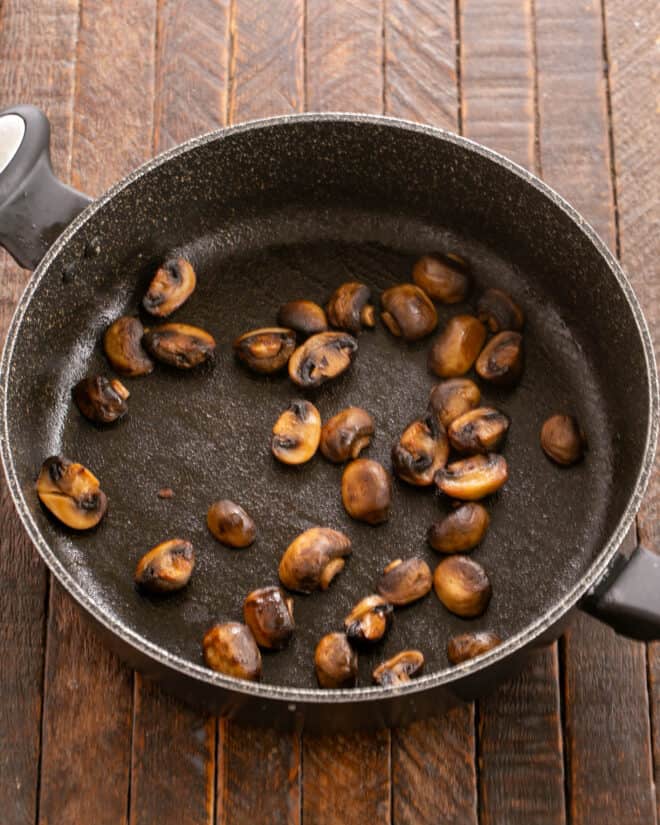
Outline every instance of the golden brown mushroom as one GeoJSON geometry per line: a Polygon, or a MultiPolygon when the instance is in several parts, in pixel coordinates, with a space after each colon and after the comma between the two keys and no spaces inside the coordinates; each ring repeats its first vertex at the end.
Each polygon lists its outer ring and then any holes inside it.
{"type": "Polygon", "coordinates": [[[442,519],[431,526],[428,532],[428,541],[431,547],[438,552],[448,553],[466,552],[477,546],[483,539],[490,523],[489,514],[483,505],[472,502],[461,505],[442,519]]]}
{"type": "Polygon", "coordinates": [[[145,330],[143,338],[143,344],[152,357],[165,364],[180,369],[191,369],[212,359],[214,354],[216,343],[213,337],[206,331],[197,327],[185,324],[175,323],[168,323],[145,330]]]}
{"type": "Polygon", "coordinates": [[[374,421],[371,415],[365,410],[359,407],[348,407],[338,413],[325,423],[322,428],[320,446],[321,452],[326,458],[334,463],[342,463],[350,459],[356,459],[364,448],[368,446],[375,431],[374,421]]]}
{"type": "Polygon", "coordinates": [[[256,538],[256,527],[253,520],[244,509],[237,504],[229,500],[218,500],[209,507],[207,514],[207,526],[214,537],[224,545],[235,548],[244,548],[250,546],[256,538]]]}
{"type": "Polygon", "coordinates": [[[432,484],[437,471],[445,466],[449,453],[449,444],[445,430],[434,415],[428,413],[425,418],[414,421],[405,429],[399,441],[394,446],[391,454],[394,471],[399,478],[415,486],[428,486],[432,484]]]}
{"type": "Polygon", "coordinates": [[[162,594],[178,591],[188,584],[195,564],[195,558],[193,546],[189,541],[178,538],[162,542],[147,552],[138,562],[135,573],[135,582],[141,588],[150,592],[162,594]]]}
{"type": "Polygon", "coordinates": [[[583,457],[586,447],[586,438],[576,418],[568,415],[556,414],[547,419],[544,423],[541,432],[541,445],[546,455],[558,464],[568,466],[577,462],[583,457]]]}
{"type": "Polygon", "coordinates": [[[486,610],[492,594],[490,582],[484,568],[472,559],[462,555],[452,555],[440,562],[434,573],[434,587],[437,597],[450,612],[465,618],[471,618],[479,616],[486,610]]]}
{"type": "Polygon", "coordinates": [[[44,463],[36,483],[38,497],[47,509],[62,523],[75,530],[87,530],[96,526],[102,520],[107,508],[107,499],[100,487],[98,479],[82,464],[73,462],[61,456],[48,457],[44,463]]]}
{"type": "Polygon", "coordinates": [[[418,675],[424,664],[424,655],[418,650],[406,650],[385,661],[375,668],[372,674],[373,681],[381,686],[400,685],[410,682],[412,678],[418,675]]]}
{"type": "Polygon", "coordinates": [[[196,274],[190,262],[183,258],[165,262],[157,271],[143,299],[142,303],[145,310],[155,317],[166,318],[186,302],[196,287],[196,274]]]}
{"type": "Polygon", "coordinates": [[[425,255],[415,263],[412,275],[414,283],[423,290],[432,299],[445,304],[453,304],[465,300],[469,286],[469,280],[464,263],[454,259],[425,255]]]}
{"type": "Polygon", "coordinates": [[[435,479],[436,486],[448,496],[462,500],[478,500],[497,491],[506,481],[508,477],[508,470],[507,463],[503,456],[495,453],[491,453],[487,455],[477,455],[451,463],[437,473],[435,479]]]}
{"type": "Polygon", "coordinates": [[[274,426],[271,444],[272,453],[280,462],[290,465],[298,465],[309,461],[317,451],[321,436],[321,418],[318,410],[312,403],[305,400],[294,400],[280,416],[274,426]]]}
{"type": "Polygon", "coordinates": [[[464,414],[453,421],[448,428],[448,436],[452,447],[459,452],[468,453],[486,453],[498,450],[502,443],[510,426],[510,422],[507,416],[494,408],[486,407],[479,407],[464,414]]]}
{"type": "Polygon", "coordinates": [[[437,315],[435,307],[426,293],[417,286],[410,284],[399,284],[384,291],[381,296],[381,301],[383,308],[381,319],[391,333],[397,337],[401,337],[406,341],[416,341],[430,334],[437,325],[437,315]]]}
{"type": "Polygon", "coordinates": [[[464,375],[472,366],[480,352],[486,337],[486,330],[483,324],[476,318],[470,315],[457,315],[449,320],[444,329],[434,342],[429,353],[428,364],[431,371],[436,375],[443,378],[455,377],[464,375]]]}
{"type": "Polygon", "coordinates": [[[449,641],[447,647],[447,655],[451,664],[456,665],[481,655],[501,644],[502,640],[497,634],[489,631],[480,631],[478,632],[466,632],[453,637],[449,641]]]}
{"type": "Polygon", "coordinates": [[[128,407],[126,401],[130,394],[124,385],[117,379],[110,379],[99,375],[91,377],[84,378],[75,385],[72,391],[73,398],[81,413],[91,421],[97,424],[107,424],[112,423],[126,414],[128,407]]]}
{"type": "Polygon", "coordinates": [[[265,327],[247,332],[237,338],[233,343],[233,347],[236,357],[252,370],[261,374],[272,374],[284,368],[296,346],[296,339],[294,330],[281,327],[265,327]]]}
{"type": "Polygon", "coordinates": [[[229,676],[252,681],[260,680],[262,664],[261,655],[251,631],[246,625],[236,622],[217,624],[206,633],[203,640],[203,653],[205,662],[209,668],[229,676]]]}
{"type": "Polygon", "coordinates": [[[404,606],[422,598],[430,592],[432,585],[432,575],[429,567],[423,559],[415,557],[403,560],[397,559],[389,563],[385,568],[377,587],[378,592],[389,602],[395,606],[404,606]]]}
{"type": "Polygon", "coordinates": [[[262,648],[279,650],[285,647],[293,634],[295,626],[293,616],[293,599],[286,596],[280,588],[275,586],[269,586],[252,591],[245,599],[243,607],[244,620],[252,632],[257,643],[262,648]]]}
{"type": "Polygon", "coordinates": [[[282,326],[293,330],[304,337],[323,332],[328,329],[328,321],[324,309],[316,303],[306,300],[293,300],[281,306],[278,313],[278,323],[282,326]]]}
{"type": "Polygon", "coordinates": [[[334,578],[345,566],[344,558],[351,554],[351,540],[344,534],[334,529],[323,527],[313,527],[298,535],[285,551],[279,565],[279,578],[288,589],[304,593],[309,593],[318,589],[327,589],[334,578]]]}
{"type": "Polygon", "coordinates": [[[492,288],[485,291],[479,300],[477,306],[478,317],[488,328],[492,333],[496,333],[507,330],[512,331],[519,331],[523,328],[524,316],[520,308],[507,293],[500,289],[492,288]]]}
{"type": "Polygon", "coordinates": [[[375,643],[382,639],[391,625],[393,610],[392,605],[379,595],[371,595],[364,598],[354,606],[344,620],[344,626],[347,637],[352,643],[375,643]]]}
{"type": "Polygon", "coordinates": [[[481,378],[494,384],[505,386],[512,386],[518,382],[522,374],[523,366],[523,346],[522,335],[517,332],[505,331],[494,336],[483,349],[476,362],[475,369],[481,378]]]}
{"type": "Polygon", "coordinates": [[[443,381],[434,386],[430,393],[428,410],[434,413],[442,425],[446,428],[457,418],[472,409],[479,406],[481,399],[481,394],[479,388],[472,380],[465,378],[454,378],[443,381]]]}
{"type": "Polygon", "coordinates": [[[342,498],[344,506],[349,515],[357,520],[364,521],[372,525],[376,525],[388,520],[392,494],[391,476],[378,461],[362,458],[351,462],[344,471],[342,478],[342,498]]]}
{"type": "Polygon", "coordinates": [[[358,335],[364,327],[372,328],[375,324],[375,309],[370,303],[371,291],[366,285],[356,282],[349,282],[343,284],[336,289],[329,301],[327,307],[327,314],[331,325],[338,329],[344,330],[354,335],[358,335]]]}
{"type": "Polygon", "coordinates": [[[142,341],[144,333],[144,327],[137,317],[122,316],[111,324],[105,332],[103,343],[105,353],[111,365],[116,371],[125,376],[134,377],[146,375],[152,372],[154,367],[153,362],[143,348],[142,341]]]}
{"type": "Polygon", "coordinates": [[[325,332],[310,336],[306,342],[296,349],[289,360],[288,369],[290,379],[299,386],[306,388],[315,388],[345,372],[351,364],[352,358],[358,348],[358,342],[353,336],[344,332],[325,332]]]}
{"type": "Polygon", "coordinates": [[[345,634],[336,632],[325,635],[319,642],[316,648],[314,658],[316,675],[320,687],[333,689],[353,687],[356,683],[358,670],[358,657],[356,652],[351,646],[345,634]]]}

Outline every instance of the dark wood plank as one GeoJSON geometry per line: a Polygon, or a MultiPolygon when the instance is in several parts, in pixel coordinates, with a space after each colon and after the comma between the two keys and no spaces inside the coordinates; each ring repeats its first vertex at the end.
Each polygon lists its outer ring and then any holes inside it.
{"type": "MultiPolygon", "coordinates": [[[[77,610],[59,588],[52,588],[46,664],[40,817],[41,823],[71,822],[126,823],[128,802],[132,705],[132,672],[111,655],[81,619],[77,610]]],[[[72,176],[76,185],[95,195],[151,154],[155,9],[154,0],[120,0],[109,5],[102,0],[83,0],[80,21],[73,143],[72,176]]]]}
{"type": "MultiPolygon", "coordinates": [[[[0,486],[0,646],[2,658],[0,673],[0,792],[3,822],[7,825],[33,825],[37,813],[46,612],[47,572],[27,537],[14,510],[3,477],[0,486]]],[[[20,102],[32,102],[44,109],[53,123],[52,153],[55,170],[66,180],[70,172],[74,71],[74,62],[70,59],[75,50],[78,21],[77,0],[57,0],[47,6],[21,3],[0,4],[0,108],[20,102]]],[[[4,251],[0,251],[0,341],[4,339],[16,303],[27,281],[28,273],[17,266],[4,251]]]]}

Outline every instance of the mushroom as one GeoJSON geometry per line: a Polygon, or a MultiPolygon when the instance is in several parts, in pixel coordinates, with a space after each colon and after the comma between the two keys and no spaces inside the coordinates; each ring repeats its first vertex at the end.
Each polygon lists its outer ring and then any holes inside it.
{"type": "Polygon", "coordinates": [[[404,560],[398,559],[391,562],[385,567],[377,587],[378,592],[389,602],[395,606],[404,606],[422,598],[430,592],[432,585],[432,575],[429,567],[425,561],[418,557],[412,557],[404,560]]]}
{"type": "Polygon", "coordinates": [[[109,379],[104,376],[100,375],[84,378],[75,385],[72,391],[73,398],[81,413],[91,421],[97,424],[107,424],[112,423],[125,415],[128,409],[126,402],[130,394],[124,385],[117,379],[109,379]]]}
{"type": "Polygon", "coordinates": [[[449,320],[443,331],[435,340],[429,353],[428,364],[431,371],[440,377],[445,378],[460,376],[464,374],[471,368],[483,345],[486,335],[486,330],[483,324],[476,318],[470,315],[457,315],[449,320]]]}
{"type": "Polygon", "coordinates": [[[472,380],[465,378],[454,378],[443,381],[432,388],[429,398],[428,411],[434,413],[442,425],[446,428],[457,418],[480,404],[481,394],[479,388],[472,380]]]}
{"type": "Polygon", "coordinates": [[[507,293],[500,289],[492,288],[485,291],[477,303],[477,311],[479,319],[485,324],[492,333],[497,333],[503,331],[520,331],[524,324],[524,315],[520,308],[507,293]]]}
{"type": "Polygon", "coordinates": [[[423,290],[432,299],[445,304],[452,304],[464,301],[469,287],[469,279],[465,270],[465,264],[457,256],[454,260],[428,255],[424,255],[414,265],[412,276],[414,283],[423,290]]]}
{"type": "Polygon", "coordinates": [[[340,332],[325,332],[310,336],[306,342],[296,349],[289,360],[288,369],[291,380],[299,386],[306,388],[315,388],[332,379],[337,377],[349,368],[354,353],[358,350],[358,341],[348,333],[340,332]]]}
{"type": "Polygon", "coordinates": [[[401,337],[406,341],[416,341],[430,334],[437,325],[437,315],[434,305],[426,293],[417,286],[410,284],[399,284],[384,291],[381,296],[381,302],[384,310],[381,315],[381,319],[391,333],[397,337],[401,337]]]}
{"type": "Polygon", "coordinates": [[[449,641],[447,645],[447,655],[451,664],[456,665],[481,655],[489,651],[500,644],[503,640],[496,634],[489,631],[481,631],[477,632],[468,632],[454,636],[449,641]]]}
{"type": "Polygon", "coordinates": [[[316,646],[314,659],[316,675],[321,688],[350,688],[356,684],[358,669],[358,658],[357,654],[350,644],[345,634],[334,632],[323,637],[316,646]]]}
{"type": "Polygon", "coordinates": [[[177,591],[186,586],[190,579],[195,563],[194,551],[191,542],[178,538],[160,543],[150,550],[139,560],[135,572],[135,582],[140,588],[150,592],[162,594],[177,591]]]}
{"type": "Polygon", "coordinates": [[[233,343],[233,347],[236,357],[254,371],[263,374],[269,374],[279,371],[285,367],[296,346],[296,339],[294,330],[281,327],[267,327],[249,331],[238,337],[233,343]]]}
{"type": "Polygon", "coordinates": [[[323,455],[330,461],[334,463],[342,463],[350,459],[356,459],[362,450],[368,446],[375,431],[374,419],[365,409],[358,407],[348,407],[334,416],[324,424],[321,433],[320,449],[323,455]]]}
{"type": "Polygon", "coordinates": [[[371,595],[364,598],[354,606],[344,620],[344,626],[347,637],[352,643],[374,643],[381,640],[391,625],[393,609],[392,605],[379,595],[371,595]]]}
{"type": "Polygon", "coordinates": [[[304,400],[293,400],[289,406],[279,417],[272,430],[271,450],[275,458],[286,465],[298,465],[309,461],[317,451],[321,436],[321,418],[318,410],[311,402],[304,400]]]}
{"type": "Polygon", "coordinates": [[[164,318],[168,316],[185,303],[196,287],[196,275],[191,263],[182,257],[165,263],[157,270],[143,299],[142,303],[145,310],[154,316],[164,318]]]}
{"type": "Polygon", "coordinates": [[[369,302],[371,295],[371,290],[366,285],[356,282],[347,282],[338,287],[332,295],[327,306],[327,315],[331,325],[338,329],[344,330],[354,335],[358,335],[364,327],[371,328],[375,326],[375,309],[369,302]]]}
{"type": "Polygon", "coordinates": [[[568,466],[577,462],[583,457],[587,446],[585,436],[576,418],[572,416],[561,414],[555,414],[546,420],[542,426],[540,439],[542,447],[547,456],[560,465],[568,466]]]}
{"type": "Polygon", "coordinates": [[[216,671],[232,677],[253,681],[260,680],[262,664],[261,655],[250,629],[244,624],[237,622],[229,622],[214,625],[205,635],[202,642],[204,659],[207,666],[216,671]]]}
{"type": "Polygon", "coordinates": [[[148,352],[157,360],[167,365],[181,369],[190,369],[212,359],[216,345],[214,338],[204,330],[190,325],[177,323],[168,323],[157,327],[146,329],[143,338],[143,343],[148,352]]]}
{"type": "Polygon", "coordinates": [[[404,650],[377,666],[372,673],[373,681],[380,686],[401,685],[410,682],[412,678],[418,675],[424,664],[424,655],[418,650],[404,650]]]}
{"type": "Polygon", "coordinates": [[[75,530],[87,530],[96,526],[102,520],[107,508],[107,498],[101,489],[98,479],[82,464],[73,462],[61,456],[53,456],[45,460],[36,483],[36,491],[41,502],[60,522],[75,530]]]}
{"type": "Polygon", "coordinates": [[[376,525],[388,520],[392,494],[391,476],[380,463],[374,460],[362,458],[351,462],[344,471],[342,478],[342,498],[344,506],[349,515],[357,520],[364,521],[372,525],[376,525]]]}
{"type": "Polygon", "coordinates": [[[490,523],[489,514],[483,505],[476,503],[470,502],[462,504],[442,519],[431,526],[428,532],[428,541],[431,547],[438,552],[448,553],[466,552],[477,546],[483,539],[490,523]]]}
{"type": "Polygon", "coordinates": [[[280,307],[277,320],[280,325],[293,330],[304,337],[326,331],[328,327],[328,321],[324,309],[316,303],[306,300],[295,300],[284,304],[280,307]]]}
{"type": "Polygon", "coordinates": [[[104,335],[103,344],[105,353],[112,367],[121,374],[130,377],[137,377],[151,373],[154,367],[153,361],[149,357],[143,348],[142,343],[144,328],[138,317],[122,316],[110,325],[104,335]]]}
{"type": "Polygon", "coordinates": [[[425,418],[414,421],[405,429],[398,443],[394,445],[391,455],[394,471],[399,478],[415,486],[428,486],[432,484],[437,471],[445,466],[449,453],[449,445],[444,427],[440,424],[436,416],[428,413],[425,418]]]}
{"type": "Polygon", "coordinates": [[[483,379],[498,385],[511,386],[518,382],[522,374],[523,364],[523,351],[522,336],[519,332],[505,331],[494,336],[483,349],[476,362],[475,368],[479,376],[483,379]]]}
{"type": "Polygon", "coordinates": [[[450,612],[465,618],[472,618],[481,615],[486,609],[490,600],[492,591],[488,577],[483,567],[473,560],[463,555],[452,555],[439,563],[435,570],[433,579],[435,592],[440,601],[450,612]]]}
{"type": "Polygon", "coordinates": [[[490,453],[486,455],[477,455],[451,463],[436,473],[435,482],[438,488],[448,496],[462,500],[478,500],[497,491],[506,481],[508,477],[508,470],[507,463],[503,456],[495,453],[490,453]]]}
{"type": "Polygon", "coordinates": [[[252,591],[245,599],[243,607],[243,613],[245,622],[250,629],[258,645],[263,648],[279,650],[285,647],[293,634],[295,626],[293,616],[293,599],[286,596],[280,588],[275,586],[269,586],[252,591]]]}
{"type": "Polygon", "coordinates": [[[232,501],[224,499],[214,502],[209,508],[207,514],[207,526],[214,537],[224,545],[235,548],[244,548],[250,546],[256,538],[256,527],[253,520],[242,507],[232,501]]]}
{"type": "Polygon", "coordinates": [[[351,540],[344,534],[334,529],[323,527],[313,527],[298,535],[288,547],[282,557],[279,566],[279,578],[288,589],[304,593],[309,593],[318,589],[326,590],[334,578],[345,566],[344,558],[351,553],[351,540]]]}
{"type": "Polygon", "coordinates": [[[452,447],[459,452],[468,453],[487,453],[499,449],[510,426],[510,422],[507,416],[494,408],[486,407],[479,407],[464,414],[453,421],[448,428],[448,436],[452,447]]]}

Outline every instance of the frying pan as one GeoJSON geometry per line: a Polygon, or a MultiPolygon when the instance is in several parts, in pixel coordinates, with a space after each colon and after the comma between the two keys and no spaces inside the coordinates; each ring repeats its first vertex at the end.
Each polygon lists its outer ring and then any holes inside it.
{"type": "MultiPolygon", "coordinates": [[[[51,571],[120,655],[189,701],[228,715],[274,725],[333,729],[407,722],[484,692],[523,666],[529,648],[557,638],[577,605],[598,614],[621,632],[639,638],[659,638],[660,566],[654,553],[625,544],[651,471],[658,424],[658,384],[649,332],[629,283],[611,254],[583,219],[553,191],[526,171],[486,148],[442,130],[381,117],[335,114],[294,116],[254,122],[194,139],[143,165],[94,203],[53,178],[48,153],[49,125],[33,107],[19,106],[0,113],[0,240],[22,265],[36,268],[13,318],[1,363],[1,456],[13,501],[32,540],[51,571]],[[340,503],[341,469],[317,458],[297,469],[279,465],[269,453],[269,431],[280,412],[301,393],[285,376],[255,377],[232,358],[231,340],[248,329],[273,323],[281,302],[302,297],[323,303],[335,287],[348,279],[364,281],[376,292],[409,278],[413,260],[429,250],[461,252],[473,270],[474,288],[467,305],[439,309],[440,323],[469,307],[482,289],[496,284],[514,295],[526,311],[526,367],[521,384],[511,392],[483,387],[485,401],[505,411],[513,421],[505,450],[511,479],[487,504],[493,520],[486,539],[473,555],[489,572],[494,594],[485,616],[469,621],[450,615],[433,595],[397,613],[386,642],[361,656],[359,688],[345,692],[316,689],[312,663],[315,642],[324,634],[340,627],[351,605],[372,591],[385,563],[417,553],[433,565],[438,559],[425,543],[426,529],[449,508],[437,494],[396,483],[390,522],[377,528],[349,520],[340,503]],[[215,366],[185,374],[159,369],[146,378],[129,380],[129,415],[103,431],[85,421],[71,402],[71,387],[84,375],[110,372],[98,342],[108,324],[121,314],[139,312],[141,298],[158,262],[177,253],[190,259],[198,274],[198,290],[174,318],[207,328],[219,341],[215,366]],[[286,651],[266,656],[260,685],[235,680],[204,668],[199,644],[204,631],[217,620],[240,619],[243,598],[254,588],[276,582],[280,554],[299,532],[318,523],[347,531],[353,541],[353,555],[328,592],[295,598],[296,635],[286,651]],[[33,483],[45,456],[61,453],[84,463],[100,478],[111,505],[99,529],[87,534],[69,534],[39,506],[33,483]],[[199,562],[189,588],[166,599],[146,598],[135,590],[131,577],[136,561],[149,547],[175,534],[193,540],[199,562]],[[538,435],[542,420],[557,410],[578,415],[590,446],[584,462],[568,470],[553,465],[540,451],[538,435]],[[220,547],[207,532],[204,515],[210,502],[222,496],[238,501],[252,514],[260,530],[256,544],[242,552],[220,547]],[[401,688],[370,686],[373,665],[405,647],[420,647],[426,656],[425,675],[401,688]],[[451,634],[482,627],[497,631],[506,641],[487,655],[451,668],[444,652],[451,634]],[[158,499],[161,487],[173,488],[174,499],[158,499]]],[[[361,335],[355,364],[343,377],[307,395],[326,419],[348,404],[364,406],[376,417],[377,433],[366,454],[389,465],[389,450],[406,424],[424,411],[434,378],[426,370],[427,341],[403,344],[381,326],[361,335]]]]}

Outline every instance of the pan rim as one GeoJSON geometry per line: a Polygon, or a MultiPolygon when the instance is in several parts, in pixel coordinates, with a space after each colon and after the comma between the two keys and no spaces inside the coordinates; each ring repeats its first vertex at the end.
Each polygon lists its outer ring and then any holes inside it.
{"type": "Polygon", "coordinates": [[[133,650],[167,669],[217,688],[251,697],[312,705],[389,700],[452,684],[462,678],[471,676],[529,645],[562,617],[603,578],[610,568],[635,518],[651,476],[658,436],[660,396],[655,358],[650,331],[634,291],[620,264],[590,224],[558,193],[530,172],[499,153],[460,135],[437,127],[382,115],[334,112],[312,112],[253,120],[200,135],[161,153],[138,167],[111,187],[73,220],[52,245],[33,273],[18,303],[10,324],[0,363],[0,456],[13,503],[32,542],[49,569],[67,592],[95,621],[133,650]],[[32,516],[15,469],[10,441],[7,407],[14,349],[33,295],[49,271],[53,260],[93,215],[125,188],[170,160],[211,142],[224,140],[246,132],[283,127],[297,123],[334,123],[338,122],[377,126],[422,134],[451,143],[482,156],[537,190],[570,219],[587,238],[613,274],[630,308],[642,343],[649,386],[649,416],[644,455],[625,510],[601,551],[575,585],[547,611],[488,653],[456,666],[448,666],[397,688],[368,686],[342,690],[285,687],[244,681],[223,675],[171,653],[146,639],[93,601],[89,593],[68,571],[51,548],[32,516]]]}

